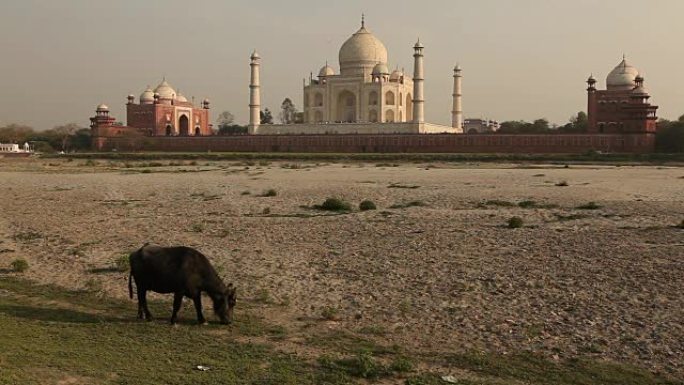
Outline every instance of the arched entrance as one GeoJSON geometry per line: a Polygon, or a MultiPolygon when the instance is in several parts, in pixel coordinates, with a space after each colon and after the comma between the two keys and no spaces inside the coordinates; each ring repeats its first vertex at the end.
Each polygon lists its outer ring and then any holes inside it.
{"type": "Polygon", "coordinates": [[[183,136],[187,136],[189,133],[189,120],[187,116],[186,115],[182,115],[179,119],[179,123],[180,135],[183,136]]]}
{"type": "Polygon", "coordinates": [[[201,132],[200,127],[196,127],[195,130],[195,136],[200,136],[201,134],[201,132]]]}
{"type": "Polygon", "coordinates": [[[340,122],[356,122],[357,118],[356,109],[356,95],[349,91],[343,91],[338,95],[337,102],[337,109],[336,120],[340,122]]]}
{"type": "Polygon", "coordinates": [[[171,136],[173,132],[172,127],[171,125],[167,125],[166,128],[166,136],[171,136]]]}

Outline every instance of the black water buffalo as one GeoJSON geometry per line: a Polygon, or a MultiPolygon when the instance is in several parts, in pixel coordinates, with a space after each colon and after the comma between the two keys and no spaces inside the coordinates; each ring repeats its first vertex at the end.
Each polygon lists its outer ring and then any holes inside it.
{"type": "Polygon", "coordinates": [[[176,323],[178,313],[184,296],[193,299],[196,310],[198,322],[205,325],[206,321],[202,313],[201,293],[206,292],[212,300],[214,311],[224,325],[232,322],[232,315],[236,300],[236,289],[231,283],[226,286],[208,260],[203,254],[189,247],[164,247],[145,245],[140,249],[130,254],[129,297],[133,298],[132,279],[136,282],[138,303],[138,318],[151,320],[152,316],[147,306],[146,297],[147,290],[159,293],[174,293],[173,313],[170,320],[172,324],[176,323]]]}

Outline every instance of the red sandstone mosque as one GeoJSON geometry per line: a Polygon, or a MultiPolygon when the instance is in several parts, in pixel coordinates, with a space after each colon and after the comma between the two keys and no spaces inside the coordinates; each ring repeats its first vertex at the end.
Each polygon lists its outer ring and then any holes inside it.
{"type": "Polygon", "coordinates": [[[304,90],[305,123],[286,125],[260,125],[260,57],[255,51],[250,58],[250,114],[249,135],[227,136],[214,136],[209,119],[209,102],[206,98],[200,107],[196,107],[164,80],[153,90],[148,87],[141,95],[137,104],[133,95],[128,96],[126,126],[116,124],[106,105],[100,105],[91,121],[93,148],[99,151],[216,151],[239,152],[406,152],[478,153],[582,153],[587,151],[645,153],[654,151],[657,107],[649,103],[650,96],[639,71],[624,59],[607,76],[605,90],[597,90],[597,80],[592,76],[588,79],[588,128],[586,133],[502,134],[496,133],[464,134],[461,103],[461,67],[454,68],[452,126],[442,126],[426,123],[424,119],[424,47],[419,41],[414,47],[414,75],[412,79],[403,79],[403,72],[393,78],[387,69],[387,52],[380,40],[371,34],[362,22],[361,29],[344,43],[340,51],[340,76],[327,63],[317,81],[312,81],[304,90]]]}
{"type": "Polygon", "coordinates": [[[201,107],[197,107],[179,92],[174,89],[165,79],[153,90],[148,86],[139,97],[139,103],[135,103],[135,96],[131,94],[127,99],[127,125],[123,126],[116,123],[116,119],[110,116],[108,106],[101,104],[97,107],[96,116],[91,118],[92,137],[168,136],[204,136],[213,135],[212,125],[210,124],[209,105],[209,99],[203,99],[201,107]]]}

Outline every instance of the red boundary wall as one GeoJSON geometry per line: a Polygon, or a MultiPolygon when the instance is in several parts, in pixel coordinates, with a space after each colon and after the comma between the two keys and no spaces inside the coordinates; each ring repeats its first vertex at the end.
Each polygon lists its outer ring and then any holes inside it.
{"type": "Polygon", "coordinates": [[[126,151],[191,152],[281,152],[306,153],[548,153],[566,154],[585,153],[593,150],[608,153],[649,153],[654,151],[655,134],[540,134],[536,135],[524,134],[428,134],[378,135],[254,135],[197,137],[93,137],[93,149],[99,151],[126,151]]]}

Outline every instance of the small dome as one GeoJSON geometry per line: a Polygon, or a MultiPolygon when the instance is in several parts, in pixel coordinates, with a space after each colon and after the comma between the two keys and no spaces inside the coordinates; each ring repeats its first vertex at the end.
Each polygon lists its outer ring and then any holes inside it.
{"type": "Polygon", "coordinates": [[[363,26],[343,44],[339,52],[339,56],[340,68],[343,73],[349,70],[353,71],[359,68],[372,68],[375,64],[382,63],[387,63],[388,59],[388,55],[387,50],[383,43],[371,33],[363,26]]]}
{"type": "Polygon", "coordinates": [[[400,81],[400,80],[404,75],[405,74],[401,71],[397,69],[398,70],[393,71],[391,75],[390,76],[390,81],[400,81]]]}
{"type": "Polygon", "coordinates": [[[108,106],[104,104],[100,104],[99,106],[98,104],[96,111],[98,112],[102,112],[109,111],[109,107],[108,106]]]}
{"type": "Polygon", "coordinates": [[[326,64],[326,66],[322,67],[320,71],[319,72],[319,77],[323,77],[334,76],[335,74],[335,72],[333,68],[326,64]]]}
{"type": "Polygon", "coordinates": [[[372,73],[374,75],[389,75],[390,73],[388,68],[386,64],[384,63],[380,63],[374,66],[372,73]]]}
{"type": "Polygon", "coordinates": [[[187,98],[179,92],[176,97],[176,101],[179,102],[188,102],[187,98]]]}
{"type": "Polygon", "coordinates": [[[152,90],[150,86],[147,86],[147,87],[143,93],[141,94],[139,99],[141,104],[152,104],[154,101],[154,96],[155,94],[153,90],[152,90]]]}
{"type": "Polygon", "coordinates": [[[635,86],[636,77],[639,75],[639,71],[634,67],[627,63],[626,59],[623,59],[621,63],[612,70],[608,76],[606,82],[608,90],[632,90],[635,86]]]}
{"type": "Polygon", "coordinates": [[[154,92],[158,94],[161,99],[172,99],[176,96],[176,92],[170,84],[164,79],[157,87],[154,91],[154,92]]]}

